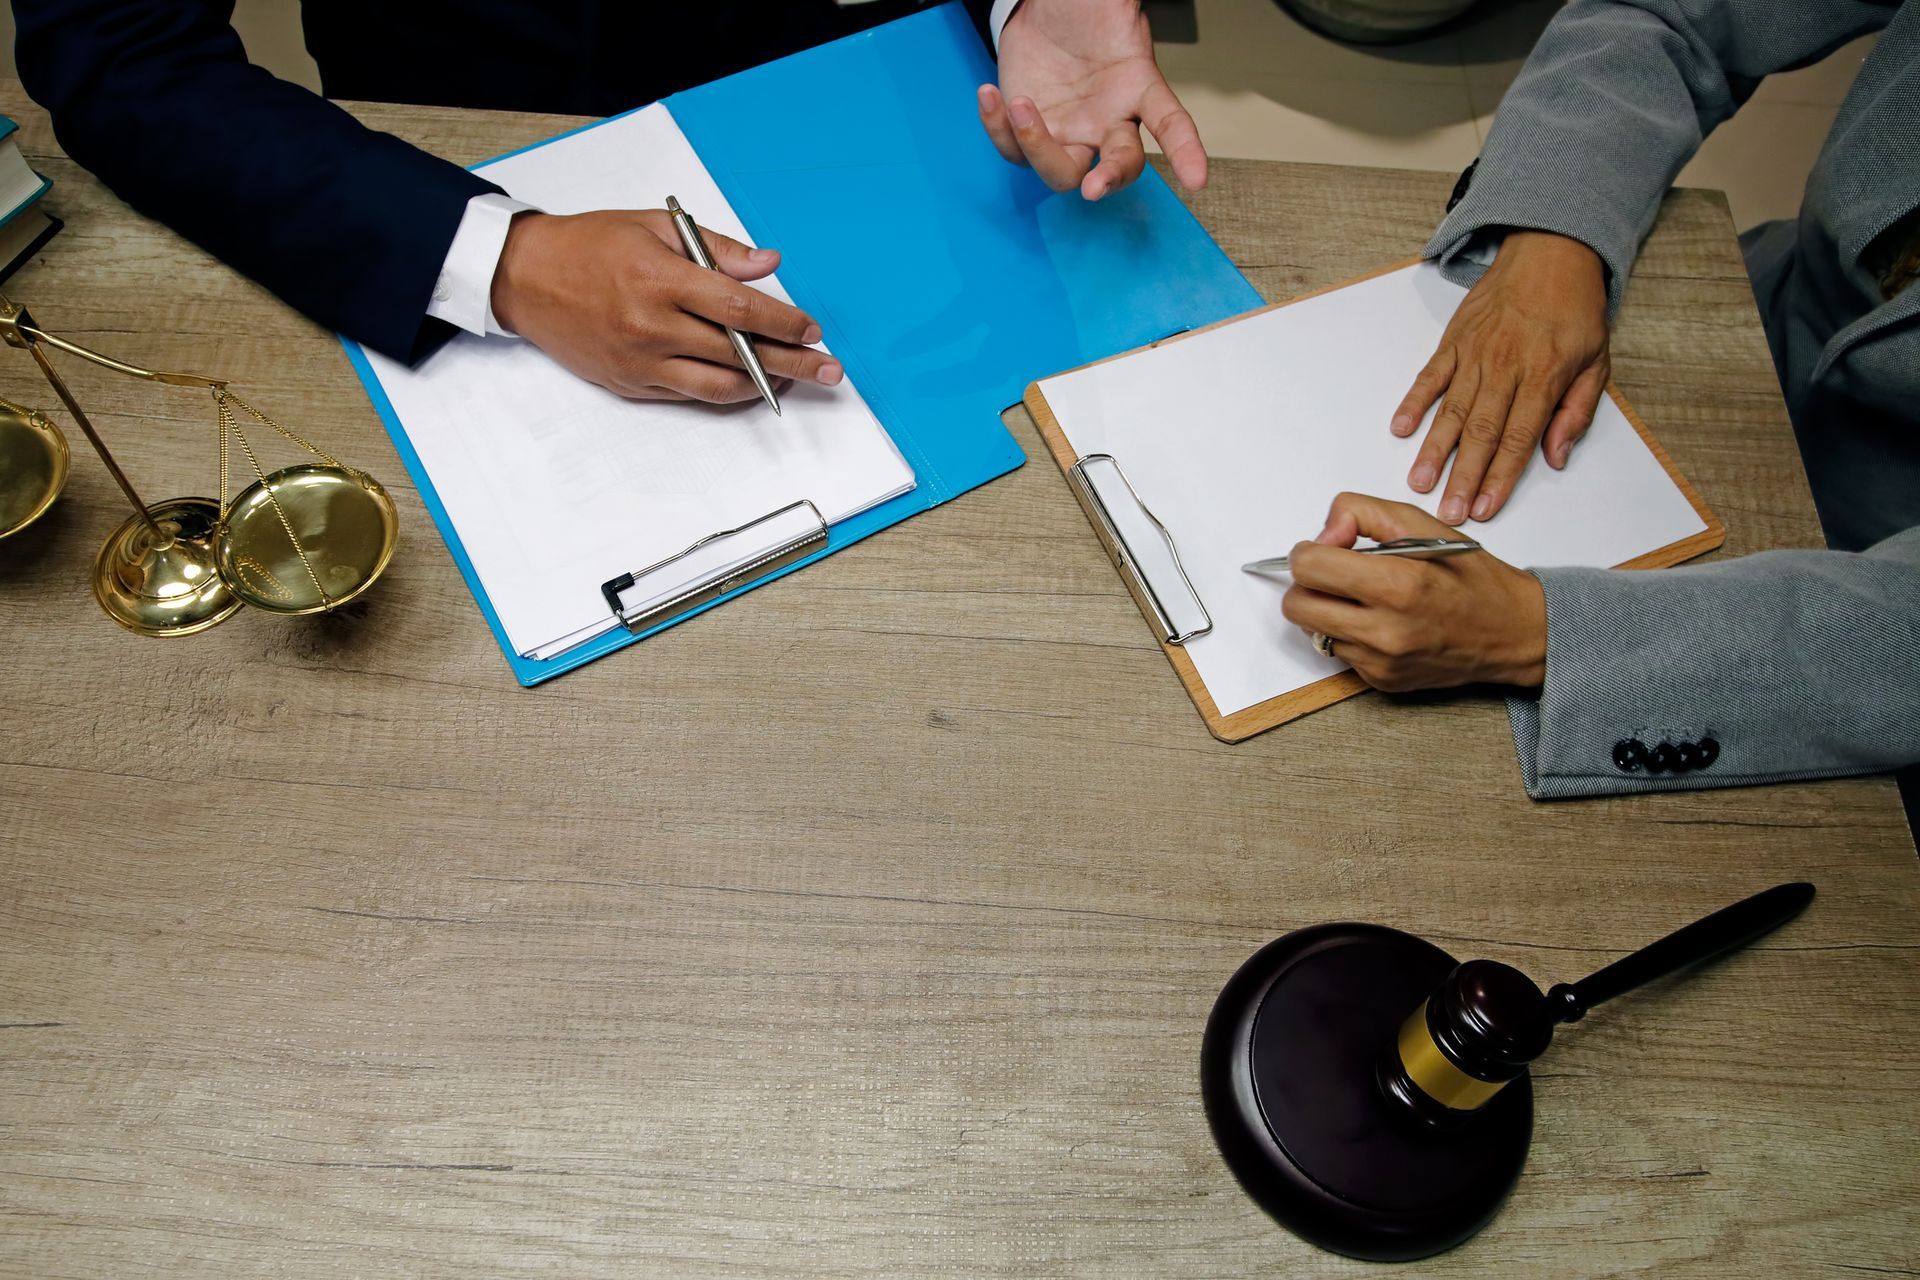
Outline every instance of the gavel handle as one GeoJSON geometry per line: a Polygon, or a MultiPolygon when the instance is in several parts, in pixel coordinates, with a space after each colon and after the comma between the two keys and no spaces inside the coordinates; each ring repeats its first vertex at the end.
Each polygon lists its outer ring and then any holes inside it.
{"type": "Polygon", "coordinates": [[[1590,1008],[1655,979],[1746,945],[1797,917],[1815,897],[1815,886],[1804,881],[1779,885],[1709,915],[1572,984],[1558,984],[1547,992],[1550,1013],[1559,1022],[1577,1021],[1590,1008]]]}

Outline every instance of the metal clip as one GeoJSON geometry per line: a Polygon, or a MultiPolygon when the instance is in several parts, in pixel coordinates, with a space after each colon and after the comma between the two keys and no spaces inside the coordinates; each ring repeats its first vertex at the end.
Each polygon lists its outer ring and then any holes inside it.
{"type": "Polygon", "coordinates": [[[1140,610],[1157,628],[1166,644],[1182,644],[1212,631],[1213,621],[1184,568],[1173,535],[1141,499],[1117,461],[1111,454],[1097,453],[1082,456],[1066,471],[1070,486],[1140,610]],[[1172,618],[1163,597],[1144,571],[1113,516],[1110,508],[1087,469],[1090,463],[1109,464],[1124,486],[1130,499],[1163,539],[1181,587],[1199,615],[1199,625],[1182,629],[1172,618]]]}
{"type": "Polygon", "coordinates": [[[602,592],[614,614],[633,634],[645,631],[757,581],[826,547],[829,529],[815,504],[804,498],[736,528],[706,535],[682,551],[647,567],[604,582],[602,592]],[[630,609],[621,598],[653,575],[691,557],[714,544],[743,537],[803,510],[811,516],[808,527],[768,548],[717,569],[697,581],[670,589],[664,596],[657,593],[642,598],[630,609]]]}

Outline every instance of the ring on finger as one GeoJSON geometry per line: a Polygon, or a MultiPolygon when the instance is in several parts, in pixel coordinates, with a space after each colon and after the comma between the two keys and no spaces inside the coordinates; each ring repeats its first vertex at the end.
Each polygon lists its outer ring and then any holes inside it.
{"type": "Polygon", "coordinates": [[[1314,647],[1325,657],[1333,658],[1333,647],[1336,642],[1336,638],[1328,634],[1315,632],[1313,638],[1314,647]]]}

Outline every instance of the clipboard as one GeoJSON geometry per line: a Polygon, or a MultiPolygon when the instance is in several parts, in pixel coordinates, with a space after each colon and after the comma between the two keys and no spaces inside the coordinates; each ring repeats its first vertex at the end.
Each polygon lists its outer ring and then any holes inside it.
{"type": "Polygon", "coordinates": [[[642,601],[639,581],[614,590],[608,602],[622,624],[550,658],[528,658],[515,651],[417,451],[357,342],[340,340],[519,684],[530,687],[655,634],[1017,468],[1026,455],[998,418],[1036,367],[1067,367],[1258,306],[1260,297],[1154,171],[1092,206],[1073,192],[1055,194],[1030,170],[1005,163],[978,124],[974,89],[996,76],[995,66],[963,5],[950,3],[662,99],[756,243],[777,245],[784,255],[779,277],[798,306],[820,321],[826,340],[915,474],[916,488],[800,540],[774,536],[780,512],[711,535],[653,566],[613,565],[589,585],[602,594],[623,575],[638,579],[720,540],[766,543],[742,558],[754,571],[729,566],[659,609],[642,601]],[[811,127],[801,132],[770,130],[766,122],[790,116],[804,102],[811,127]],[[905,279],[888,264],[911,261],[915,274],[905,279]]]}
{"type": "MultiPolygon", "coordinates": [[[[1105,550],[1214,738],[1233,744],[1368,690],[1364,680],[1349,668],[1229,714],[1221,714],[1185,645],[1211,630],[1212,619],[1180,562],[1176,537],[1140,502],[1146,522],[1135,519],[1136,529],[1155,529],[1165,540],[1165,550],[1152,545],[1151,537],[1124,538],[1120,526],[1125,502],[1140,500],[1124,470],[1124,461],[1102,453],[1078,454],[1037,382],[1029,385],[1022,399],[1042,439],[1105,550]],[[1110,463],[1120,482],[1102,475],[1110,463]],[[1158,572],[1150,573],[1143,566],[1158,559],[1158,572]]],[[[1671,567],[1724,545],[1726,529],[1615,385],[1608,383],[1607,392],[1706,528],[1701,532],[1620,563],[1613,568],[1640,569],[1671,567]]],[[[1418,264],[1417,255],[1342,282],[1080,366],[1088,368],[1227,326],[1418,264]]]]}

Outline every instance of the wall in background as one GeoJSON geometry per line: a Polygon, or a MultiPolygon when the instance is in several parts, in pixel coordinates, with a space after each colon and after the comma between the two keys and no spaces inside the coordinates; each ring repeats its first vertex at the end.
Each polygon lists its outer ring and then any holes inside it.
{"type": "MultiPolygon", "coordinates": [[[[1212,154],[1231,157],[1459,170],[1476,155],[1501,97],[1560,0],[1485,0],[1462,21],[1434,36],[1392,47],[1359,47],[1328,40],[1304,28],[1269,0],[1195,0],[1190,10],[1166,8],[1176,28],[1158,52],[1169,78],[1193,113],[1212,154]]],[[[1726,190],[1739,225],[1794,215],[1811,164],[1870,42],[1845,47],[1818,65],[1770,79],[1737,118],[1715,134],[1681,176],[1682,183],[1726,190]]],[[[234,21],[253,60],[283,77],[317,89],[319,77],[301,39],[298,0],[238,0],[234,21]]],[[[13,75],[13,18],[0,12],[0,73],[13,75]]]]}

